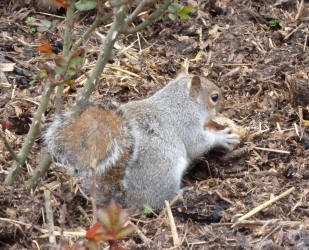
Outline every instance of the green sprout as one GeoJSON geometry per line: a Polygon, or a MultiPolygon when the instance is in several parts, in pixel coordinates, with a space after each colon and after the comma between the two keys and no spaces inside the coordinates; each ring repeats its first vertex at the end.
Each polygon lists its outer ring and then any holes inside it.
{"type": "Polygon", "coordinates": [[[277,28],[279,26],[279,22],[277,20],[273,19],[268,22],[269,27],[273,28],[277,28]]]}

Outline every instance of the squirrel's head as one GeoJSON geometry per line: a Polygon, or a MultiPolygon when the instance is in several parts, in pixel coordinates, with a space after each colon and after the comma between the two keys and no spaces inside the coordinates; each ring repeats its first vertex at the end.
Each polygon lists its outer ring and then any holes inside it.
{"type": "Polygon", "coordinates": [[[196,102],[202,105],[209,114],[210,118],[212,118],[216,116],[217,112],[221,111],[223,107],[223,102],[224,100],[222,94],[220,90],[214,83],[207,79],[202,77],[197,76],[193,76],[191,79],[190,90],[190,97],[196,102]]]}

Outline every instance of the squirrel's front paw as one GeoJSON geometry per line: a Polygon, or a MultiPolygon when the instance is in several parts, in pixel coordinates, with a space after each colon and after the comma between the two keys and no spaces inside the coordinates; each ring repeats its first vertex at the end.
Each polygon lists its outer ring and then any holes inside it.
{"type": "Polygon", "coordinates": [[[225,148],[230,150],[230,144],[238,144],[240,143],[238,135],[230,132],[231,130],[230,128],[226,128],[223,130],[218,130],[216,131],[217,135],[217,146],[221,146],[225,148]]]}

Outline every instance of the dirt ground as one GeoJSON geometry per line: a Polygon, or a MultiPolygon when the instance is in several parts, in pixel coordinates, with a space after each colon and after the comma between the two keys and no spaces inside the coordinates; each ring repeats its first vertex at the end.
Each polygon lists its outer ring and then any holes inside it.
{"type": "MultiPolygon", "coordinates": [[[[114,50],[112,59],[103,74],[99,87],[94,94],[95,98],[111,98],[122,102],[147,97],[175,76],[184,58],[190,59],[190,72],[210,77],[222,89],[226,100],[224,114],[246,129],[248,133],[236,150],[236,154],[228,159],[217,152],[212,152],[195,163],[183,180],[186,189],[183,200],[175,203],[172,209],[181,245],[178,249],[309,249],[309,127],[303,120],[309,120],[309,1],[283,0],[192,0],[188,2],[198,10],[189,20],[180,20],[173,22],[165,18],[137,35],[122,36],[114,50]],[[290,189],[291,192],[244,221],[235,224],[238,218],[256,207],[290,189]]],[[[41,39],[47,39],[53,46],[56,53],[61,52],[64,23],[61,14],[48,15],[14,1],[1,1],[0,2],[0,66],[5,76],[0,78],[0,119],[10,121],[6,136],[16,150],[21,146],[39,102],[43,86],[31,84],[31,79],[35,76],[46,59],[35,50],[41,39]],[[30,15],[40,21],[47,20],[54,24],[50,29],[31,33],[25,21],[30,15]],[[14,68],[3,70],[4,63],[15,63],[14,68]]],[[[74,180],[53,164],[36,189],[29,191],[23,186],[31,171],[37,167],[42,144],[40,138],[36,142],[15,186],[8,187],[1,184],[14,161],[0,141],[0,249],[49,249],[45,220],[43,191],[47,188],[52,191],[52,204],[56,229],[60,232],[60,211],[69,190],[76,190],[74,180]]],[[[131,218],[139,230],[121,244],[129,249],[175,249],[169,220],[164,209],[151,216],[137,215],[131,218]],[[140,234],[149,239],[150,244],[146,245],[140,234]]],[[[72,243],[78,238],[72,234],[90,227],[91,206],[81,195],[76,195],[68,205],[63,228],[65,232],[74,232],[64,238],[72,243]]],[[[82,74],[92,69],[102,40],[93,34],[86,48],[86,60],[82,74]]],[[[75,88],[65,88],[66,109],[73,102],[77,91],[83,85],[85,77],[81,75],[76,81],[75,88]]],[[[85,30],[93,17],[85,16],[76,23],[73,35],[77,37],[85,30]]],[[[45,123],[53,119],[54,107],[51,103],[46,114],[45,123]]],[[[104,35],[108,28],[103,26],[98,30],[104,35]]]]}

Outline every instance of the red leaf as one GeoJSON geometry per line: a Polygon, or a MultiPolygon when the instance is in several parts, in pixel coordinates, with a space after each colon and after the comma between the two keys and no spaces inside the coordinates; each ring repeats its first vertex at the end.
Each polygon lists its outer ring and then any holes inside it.
{"type": "Polygon", "coordinates": [[[3,131],[5,131],[7,129],[8,125],[9,124],[5,121],[1,121],[1,126],[3,131]]]}
{"type": "Polygon", "coordinates": [[[43,53],[50,54],[52,53],[52,47],[49,43],[49,42],[45,40],[40,43],[42,44],[35,49],[38,51],[39,51],[43,53]]]}
{"type": "Polygon", "coordinates": [[[108,207],[99,211],[98,216],[99,222],[95,224],[87,231],[86,235],[87,239],[97,241],[95,242],[102,241],[108,241],[112,242],[126,237],[133,232],[133,227],[129,225],[125,226],[125,225],[128,220],[128,214],[126,210],[121,209],[120,205],[113,200],[109,203],[108,207]]]}
{"type": "Polygon", "coordinates": [[[114,235],[109,231],[106,231],[102,225],[103,224],[99,222],[99,223],[94,224],[91,228],[87,230],[86,234],[86,238],[89,240],[92,240],[97,242],[102,241],[112,240],[114,239],[114,235]]]}
{"type": "Polygon", "coordinates": [[[70,5],[69,0],[52,0],[55,4],[66,9],[69,5],[70,5]]]}

